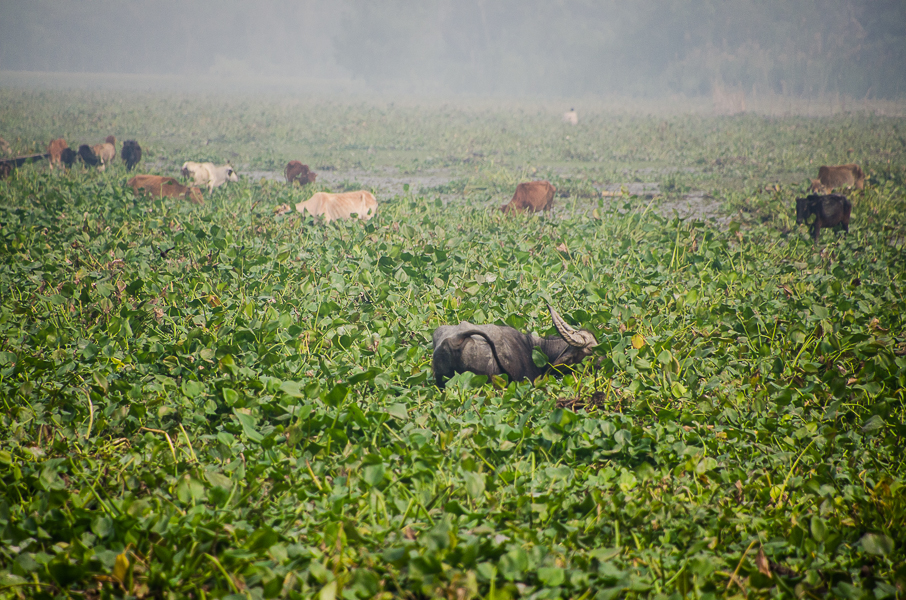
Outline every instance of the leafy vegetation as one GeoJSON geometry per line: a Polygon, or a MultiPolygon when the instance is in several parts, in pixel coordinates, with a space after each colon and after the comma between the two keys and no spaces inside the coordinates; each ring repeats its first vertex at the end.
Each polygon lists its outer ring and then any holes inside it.
{"type": "MultiPolygon", "coordinates": [[[[254,167],[276,165],[305,148],[340,167],[425,169],[426,156],[471,156],[471,162],[448,161],[455,203],[417,190],[382,197],[379,215],[369,223],[318,224],[295,213],[274,215],[276,204],[304,199],[306,191],[249,179],[218,189],[203,206],[134,196],[120,163],[103,173],[24,167],[0,185],[0,597],[262,598],[485,597],[903,597],[906,582],[906,439],[906,304],[906,185],[902,120],[851,114],[829,120],[590,116],[588,129],[547,124],[530,109],[518,119],[508,109],[421,109],[422,125],[402,120],[402,108],[342,105],[296,135],[290,108],[260,101],[224,102],[231,118],[210,117],[211,158],[233,151],[254,167]],[[495,322],[551,335],[546,301],[601,340],[595,359],[565,377],[516,384],[462,374],[440,391],[432,384],[430,335],[437,325],[462,321],[495,322]],[[857,157],[871,174],[868,189],[854,194],[850,235],[826,231],[817,247],[795,223],[792,202],[816,164],[857,157]],[[637,179],[708,190],[734,218],[728,227],[659,215],[656,202],[627,195],[589,198],[589,187],[637,179]],[[504,183],[532,173],[559,175],[569,193],[555,217],[504,217],[494,208],[508,199],[504,183]],[[573,144],[591,154],[576,166],[562,153],[573,144]],[[358,148],[378,149],[362,166],[358,148]],[[247,130],[260,119],[260,138],[247,130]]],[[[178,103],[186,114],[210,113],[210,99],[118,99],[117,115],[90,124],[103,110],[88,97],[71,130],[147,132],[151,170],[173,173],[197,138],[171,109],[178,103]]],[[[46,144],[47,123],[1,101],[2,120],[21,146],[46,144]]],[[[55,110],[52,97],[30,103],[38,116],[55,110]]]]}

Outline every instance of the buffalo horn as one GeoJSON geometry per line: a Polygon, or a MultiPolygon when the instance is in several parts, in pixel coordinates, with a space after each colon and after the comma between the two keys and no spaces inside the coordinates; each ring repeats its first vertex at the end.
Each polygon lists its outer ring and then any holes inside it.
{"type": "Polygon", "coordinates": [[[555,327],[562,338],[571,346],[579,348],[584,348],[594,344],[595,340],[588,332],[575,330],[564,321],[551,305],[548,305],[552,320],[555,327]]]}

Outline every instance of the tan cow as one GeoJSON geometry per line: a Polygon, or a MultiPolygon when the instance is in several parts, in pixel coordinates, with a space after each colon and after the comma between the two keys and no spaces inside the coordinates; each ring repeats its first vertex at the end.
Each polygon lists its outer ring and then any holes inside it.
{"type": "Polygon", "coordinates": [[[47,152],[50,156],[50,169],[53,170],[55,164],[60,166],[61,162],[61,156],[64,149],[68,148],[67,142],[62,137],[51,141],[47,148],[47,152]]]}
{"type": "Polygon", "coordinates": [[[811,190],[820,194],[827,194],[837,188],[848,187],[854,187],[860,190],[864,189],[864,174],[860,167],[856,164],[849,164],[834,166],[821,166],[819,169],[818,179],[811,180],[811,190]]]}
{"type": "Polygon", "coordinates": [[[316,173],[310,170],[308,166],[303,164],[299,161],[293,160],[286,165],[284,172],[287,184],[292,185],[294,181],[298,181],[300,185],[305,185],[309,183],[314,183],[316,179],[316,173]]]}
{"type": "Polygon", "coordinates": [[[296,211],[302,213],[306,211],[314,216],[321,216],[325,222],[340,219],[350,219],[353,214],[357,214],[360,220],[370,220],[377,212],[377,201],[369,191],[360,190],[358,191],[334,194],[322,192],[315,193],[309,200],[296,203],[296,211]]]}
{"type": "Polygon", "coordinates": [[[137,196],[140,190],[145,190],[153,196],[159,197],[184,198],[196,204],[203,204],[203,198],[201,190],[196,187],[188,187],[181,184],[174,178],[162,176],[143,174],[145,175],[137,175],[127,181],[127,185],[132,187],[137,196]]]}
{"type": "Polygon", "coordinates": [[[509,203],[501,207],[501,211],[507,213],[514,212],[535,212],[549,210],[552,208],[554,195],[556,190],[552,184],[544,179],[539,181],[525,182],[518,184],[514,195],[509,203]]]}
{"type": "Polygon", "coordinates": [[[98,168],[99,171],[104,171],[107,164],[111,162],[116,157],[116,143],[115,136],[107,136],[105,143],[92,146],[92,150],[99,160],[101,164],[98,168]]]}

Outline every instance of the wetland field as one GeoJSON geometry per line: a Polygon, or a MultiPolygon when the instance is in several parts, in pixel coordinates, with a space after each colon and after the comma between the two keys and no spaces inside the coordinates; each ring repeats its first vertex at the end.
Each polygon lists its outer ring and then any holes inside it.
{"type": "Polygon", "coordinates": [[[815,114],[793,110],[719,116],[691,101],[628,108],[605,102],[375,99],[281,92],[262,94],[0,86],[0,132],[14,156],[42,152],[52,138],[64,137],[71,146],[135,138],[145,153],[135,172],[177,176],[184,160],[231,162],[241,179],[206,194],[203,205],[134,195],[120,159],[103,171],[48,169],[46,161],[20,167],[0,184],[0,598],[586,598],[904,598],[906,588],[906,110],[852,103],[815,114]],[[593,357],[564,376],[517,383],[464,373],[437,389],[431,369],[431,333],[442,324],[493,323],[553,335],[547,303],[599,340],[593,357]],[[866,175],[865,190],[848,192],[853,208],[849,233],[824,229],[817,245],[795,217],[795,205],[822,164],[860,163],[866,175]],[[372,190],[380,207],[372,221],[322,223],[276,208],[308,199],[314,191],[372,190]],[[547,178],[558,190],[549,215],[502,215],[517,182],[547,178]],[[288,160],[301,160],[319,175],[313,185],[287,187],[281,173],[288,160]],[[580,113],[578,127],[560,121],[571,104],[580,113]]]}

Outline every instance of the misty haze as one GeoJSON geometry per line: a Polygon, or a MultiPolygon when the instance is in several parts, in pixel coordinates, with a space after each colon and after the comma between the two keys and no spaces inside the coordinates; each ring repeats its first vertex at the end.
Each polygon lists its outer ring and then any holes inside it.
{"type": "Polygon", "coordinates": [[[840,94],[856,98],[896,99],[906,93],[906,4],[899,0],[757,2],[753,0],[706,1],[514,0],[391,0],[386,2],[240,1],[207,2],[153,0],[146,2],[3,0],[0,4],[0,71],[19,71],[214,76],[238,80],[251,76],[272,76],[308,80],[353,80],[375,90],[427,93],[565,96],[600,95],[662,97],[672,94],[707,97],[715,86],[757,97],[774,94],[813,97],[840,94]]]}

